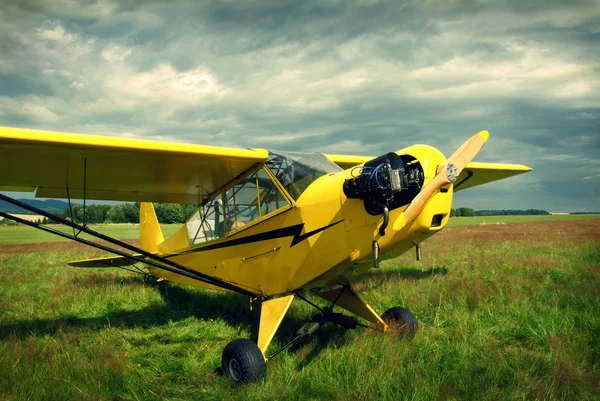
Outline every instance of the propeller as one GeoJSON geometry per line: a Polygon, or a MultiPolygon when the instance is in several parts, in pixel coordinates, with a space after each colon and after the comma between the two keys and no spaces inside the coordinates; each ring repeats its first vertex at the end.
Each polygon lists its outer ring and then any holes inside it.
{"type": "Polygon", "coordinates": [[[438,171],[436,175],[419,193],[413,200],[406,209],[396,220],[393,227],[394,231],[398,231],[406,225],[411,223],[422,211],[431,198],[444,186],[451,183],[454,183],[467,164],[477,155],[489,137],[488,131],[481,131],[462,144],[447,161],[446,164],[438,166],[438,171]]]}

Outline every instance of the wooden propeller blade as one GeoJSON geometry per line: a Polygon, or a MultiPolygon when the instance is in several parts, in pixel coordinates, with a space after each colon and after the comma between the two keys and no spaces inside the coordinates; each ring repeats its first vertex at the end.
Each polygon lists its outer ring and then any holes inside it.
{"type": "Polygon", "coordinates": [[[482,131],[469,139],[465,142],[447,159],[447,163],[453,164],[457,170],[457,175],[459,175],[467,164],[477,155],[484,145],[489,137],[489,133],[486,131],[482,131]]]}
{"type": "Polygon", "coordinates": [[[479,152],[489,137],[488,131],[481,131],[462,144],[447,161],[446,165],[442,165],[439,172],[419,193],[413,200],[404,212],[395,220],[393,229],[396,231],[401,229],[406,225],[412,222],[422,211],[431,198],[445,185],[452,183],[460,174],[464,168],[479,152]],[[448,172],[451,172],[453,177],[449,177],[448,172]]]}

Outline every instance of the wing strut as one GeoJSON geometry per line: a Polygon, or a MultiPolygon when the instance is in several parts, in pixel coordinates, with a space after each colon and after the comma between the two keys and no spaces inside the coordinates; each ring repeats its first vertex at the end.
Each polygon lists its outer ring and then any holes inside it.
{"type": "Polygon", "coordinates": [[[196,271],[166,258],[151,253],[127,243],[102,234],[85,226],[80,225],[52,214],[33,206],[29,205],[0,193],[0,199],[14,205],[51,219],[80,231],[75,235],[67,234],[49,227],[44,226],[38,223],[28,221],[1,211],[0,216],[17,222],[32,227],[106,251],[140,262],[146,263],[158,268],[193,279],[225,289],[241,294],[257,298],[265,298],[260,294],[254,293],[245,289],[228,282],[196,271]],[[104,241],[142,255],[143,257],[128,254],[123,251],[80,238],[77,235],[82,232],[104,241]]]}

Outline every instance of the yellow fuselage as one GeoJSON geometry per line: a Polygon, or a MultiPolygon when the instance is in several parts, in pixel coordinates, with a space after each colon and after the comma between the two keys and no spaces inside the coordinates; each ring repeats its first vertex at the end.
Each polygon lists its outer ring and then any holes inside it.
{"type": "MultiPolygon", "coordinates": [[[[410,249],[444,227],[448,220],[452,203],[452,188],[436,193],[415,221],[394,233],[393,224],[406,206],[390,211],[390,223],[383,238],[379,235],[378,230],[383,220],[382,216],[372,216],[367,213],[361,200],[346,198],[342,189],[344,180],[351,177],[351,170],[322,176],[312,183],[292,205],[274,214],[255,221],[230,233],[223,239],[190,247],[185,226],[157,247],[160,253],[170,255],[173,261],[195,270],[236,284],[253,292],[268,296],[292,292],[301,288],[323,287],[347,280],[368,270],[372,265],[372,240],[378,241],[383,259],[395,257],[410,249]],[[253,240],[244,244],[244,238],[253,240]],[[431,224],[437,214],[436,224],[431,224]]],[[[412,155],[420,162],[425,174],[424,186],[435,176],[437,167],[447,160],[437,149],[424,145],[414,145],[395,153],[412,155]]],[[[173,273],[151,269],[152,273],[171,281],[192,285],[215,288],[173,273]]]]}

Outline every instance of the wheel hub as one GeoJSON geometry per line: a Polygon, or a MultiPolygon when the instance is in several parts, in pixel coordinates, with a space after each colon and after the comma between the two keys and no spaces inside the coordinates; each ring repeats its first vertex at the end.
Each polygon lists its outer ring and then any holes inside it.
{"type": "Polygon", "coordinates": [[[239,363],[236,359],[232,358],[233,359],[230,359],[228,364],[229,372],[230,375],[233,380],[237,382],[241,381],[241,376],[242,376],[240,364],[239,363]]]}

